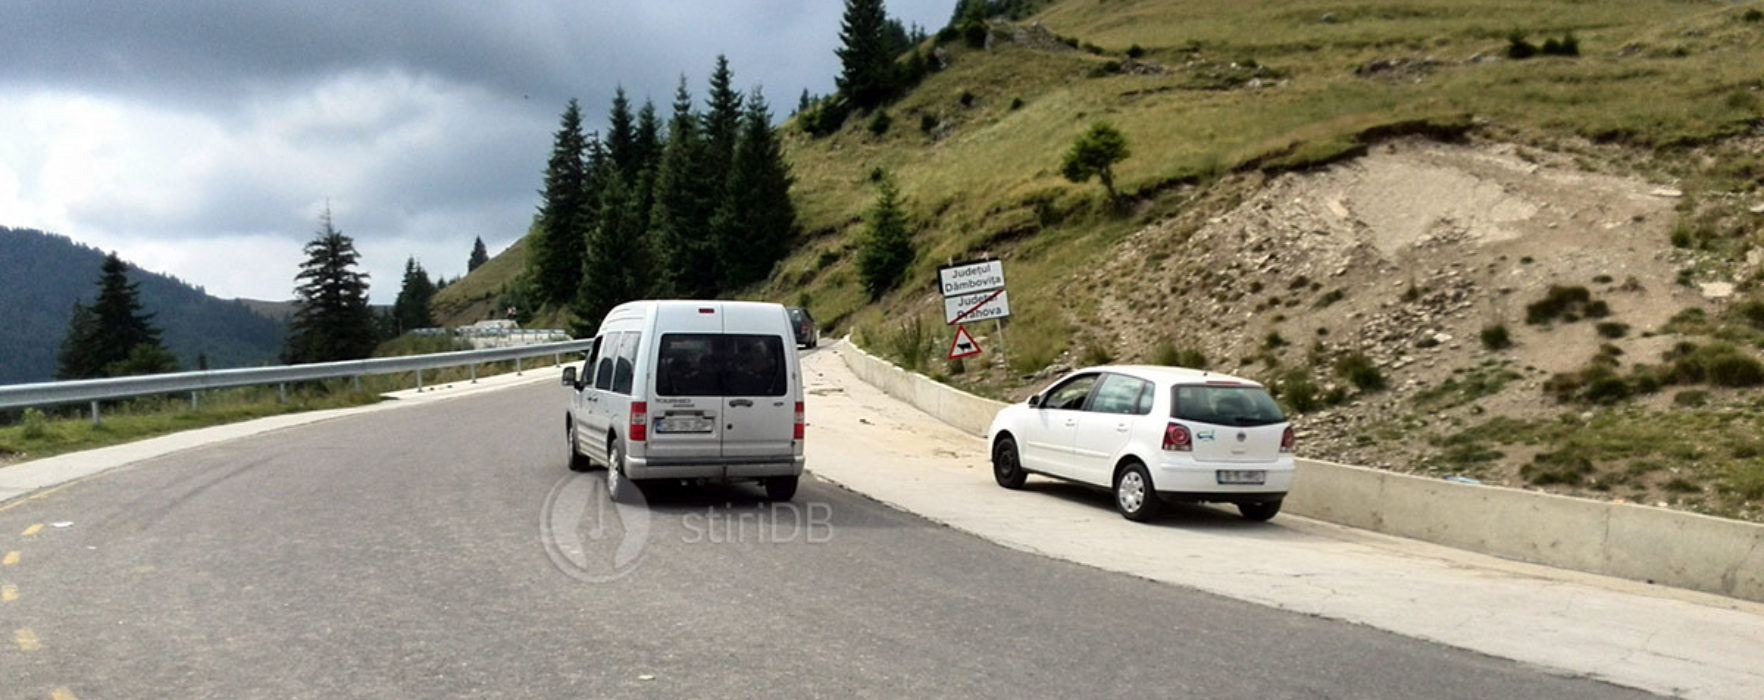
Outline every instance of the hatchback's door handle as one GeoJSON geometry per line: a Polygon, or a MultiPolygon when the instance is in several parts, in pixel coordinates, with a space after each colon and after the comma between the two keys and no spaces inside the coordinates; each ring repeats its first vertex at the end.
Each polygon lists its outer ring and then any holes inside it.
{"type": "Polygon", "coordinates": [[[729,402],[730,407],[749,407],[753,406],[753,401],[748,399],[734,399],[729,402]]]}
{"type": "Polygon", "coordinates": [[[1065,422],[1065,426],[1071,427],[1076,425],[1076,420],[1069,420],[1065,422]]]}
{"type": "Polygon", "coordinates": [[[1127,432],[1130,430],[1130,426],[1127,424],[1120,424],[1115,428],[1119,432],[1127,432]]]}

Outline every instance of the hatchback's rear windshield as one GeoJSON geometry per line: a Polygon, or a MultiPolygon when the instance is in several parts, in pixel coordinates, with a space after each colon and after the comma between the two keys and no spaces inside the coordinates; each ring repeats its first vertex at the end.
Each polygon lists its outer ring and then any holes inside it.
{"type": "Polygon", "coordinates": [[[665,334],[661,336],[656,377],[656,393],[660,396],[784,396],[787,392],[787,373],[783,341],[779,336],[723,334],[665,334]]]}
{"type": "Polygon", "coordinates": [[[1229,426],[1257,426],[1285,422],[1286,418],[1272,397],[1263,388],[1254,386],[1209,384],[1205,385],[1178,385],[1173,388],[1174,396],[1172,416],[1181,420],[1229,426]]]}

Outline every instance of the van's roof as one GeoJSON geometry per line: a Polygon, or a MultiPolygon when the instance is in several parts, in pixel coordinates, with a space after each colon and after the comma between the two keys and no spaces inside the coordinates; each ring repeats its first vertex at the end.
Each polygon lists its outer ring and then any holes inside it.
{"type": "Polygon", "coordinates": [[[658,308],[700,307],[711,306],[722,308],[767,307],[782,308],[781,304],[765,302],[722,300],[666,299],[664,300],[640,300],[628,302],[620,305],[614,309],[633,308],[639,308],[652,305],[658,308]]]}
{"type": "Polygon", "coordinates": [[[1102,366],[1082,368],[1073,372],[1115,372],[1169,384],[1181,384],[1215,382],[1229,382],[1258,387],[1264,386],[1256,381],[1223,373],[1160,365],[1106,365],[1102,366]]]}

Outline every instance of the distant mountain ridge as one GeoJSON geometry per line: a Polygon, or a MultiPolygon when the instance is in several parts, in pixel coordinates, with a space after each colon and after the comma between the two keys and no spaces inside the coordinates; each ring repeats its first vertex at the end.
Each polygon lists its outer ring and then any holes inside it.
{"type": "MultiPolygon", "coordinates": [[[[91,304],[104,252],[64,236],[35,230],[0,226],[0,384],[53,380],[56,358],[75,302],[91,304]]],[[[237,300],[222,300],[171,276],[145,271],[131,264],[129,278],[139,284],[140,299],[145,311],[153,314],[152,323],[163,331],[163,340],[185,369],[196,369],[198,354],[206,355],[210,369],[274,364],[280,351],[286,324],[237,300]]]]}

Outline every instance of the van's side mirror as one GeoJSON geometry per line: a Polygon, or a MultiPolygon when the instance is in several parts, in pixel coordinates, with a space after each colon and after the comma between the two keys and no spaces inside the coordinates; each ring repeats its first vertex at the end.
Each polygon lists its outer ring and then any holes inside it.
{"type": "Polygon", "coordinates": [[[1028,406],[1032,408],[1039,408],[1042,403],[1042,397],[1039,393],[1031,396],[1027,399],[1028,406]]]}
{"type": "Polygon", "coordinates": [[[562,385],[574,388],[576,385],[576,366],[567,366],[563,369],[562,380],[562,385]]]}

